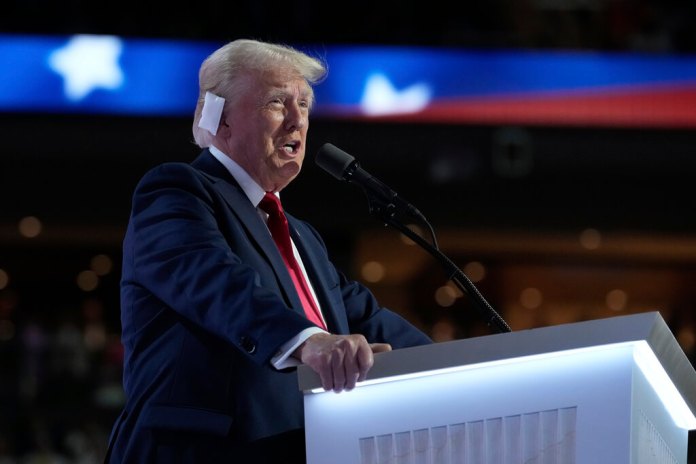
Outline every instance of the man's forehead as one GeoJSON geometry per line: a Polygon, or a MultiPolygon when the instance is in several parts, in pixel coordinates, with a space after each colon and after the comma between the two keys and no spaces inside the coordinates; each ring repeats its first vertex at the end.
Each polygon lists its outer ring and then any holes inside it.
{"type": "Polygon", "coordinates": [[[263,99],[273,95],[296,95],[303,98],[313,98],[313,90],[309,83],[298,73],[267,72],[263,73],[257,72],[248,74],[243,77],[249,98],[263,99]]]}
{"type": "Polygon", "coordinates": [[[306,93],[311,92],[311,88],[305,79],[299,73],[270,73],[263,76],[262,81],[266,87],[279,90],[306,93]]]}
{"type": "Polygon", "coordinates": [[[301,82],[289,82],[284,84],[276,85],[270,85],[266,87],[267,93],[275,93],[305,95],[312,95],[312,89],[303,81],[301,82]]]}

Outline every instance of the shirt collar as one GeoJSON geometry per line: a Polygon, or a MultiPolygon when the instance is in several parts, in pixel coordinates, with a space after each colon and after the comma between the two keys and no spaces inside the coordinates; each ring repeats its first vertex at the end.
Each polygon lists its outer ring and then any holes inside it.
{"type": "MultiPolygon", "coordinates": [[[[242,167],[231,158],[216,147],[211,145],[209,150],[213,156],[225,166],[225,167],[235,179],[251,202],[256,207],[257,207],[265,195],[264,189],[256,183],[242,167]]],[[[277,192],[275,196],[280,196],[277,192]]]]}

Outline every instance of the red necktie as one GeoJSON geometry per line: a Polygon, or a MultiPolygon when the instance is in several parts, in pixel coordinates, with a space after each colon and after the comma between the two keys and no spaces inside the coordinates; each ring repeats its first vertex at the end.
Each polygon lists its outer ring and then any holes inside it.
{"type": "Polygon", "coordinates": [[[323,321],[318,307],[312,295],[308,284],[299,265],[294,256],[289,231],[288,222],[281,205],[278,196],[268,191],[258,206],[268,214],[268,227],[279,250],[288,270],[304,308],[307,318],[318,326],[326,330],[326,327],[323,321]]]}

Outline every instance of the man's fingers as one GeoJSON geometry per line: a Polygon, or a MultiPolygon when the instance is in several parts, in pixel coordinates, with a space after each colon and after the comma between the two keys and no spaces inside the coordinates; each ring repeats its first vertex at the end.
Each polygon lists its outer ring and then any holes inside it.
{"type": "Polygon", "coordinates": [[[392,349],[391,345],[387,343],[371,343],[370,347],[373,353],[378,353],[391,351],[392,349]]]}
{"type": "Polygon", "coordinates": [[[363,344],[358,343],[358,344],[351,347],[351,353],[347,354],[344,363],[346,384],[345,385],[345,390],[352,390],[359,379],[361,375],[361,365],[359,357],[360,352],[364,350],[363,344]]]}
{"type": "Polygon", "coordinates": [[[325,391],[332,390],[336,392],[353,389],[358,381],[363,381],[374,362],[373,353],[391,351],[390,344],[380,343],[370,345],[362,335],[351,335],[343,336],[327,334],[316,334],[311,336],[298,348],[294,354],[300,360],[314,369],[320,377],[325,391]]]}
{"type": "Polygon", "coordinates": [[[319,375],[321,379],[323,387],[325,391],[331,391],[334,387],[334,378],[333,371],[330,364],[326,363],[323,363],[318,366],[312,366],[319,375]]]}
{"type": "Polygon", "coordinates": [[[345,386],[346,380],[346,372],[344,367],[344,363],[348,357],[344,355],[344,353],[340,351],[334,351],[331,362],[331,367],[333,375],[333,390],[337,393],[343,390],[345,386]]]}
{"type": "Polygon", "coordinates": [[[359,373],[357,381],[364,381],[366,377],[367,373],[372,366],[374,362],[373,351],[369,345],[358,351],[357,356],[359,367],[359,373]]]}
{"type": "Polygon", "coordinates": [[[335,368],[341,370],[334,373],[334,378],[344,381],[342,384],[335,380],[334,391],[339,392],[342,390],[352,390],[360,377],[361,363],[359,357],[361,352],[365,351],[369,351],[368,345],[364,337],[352,337],[341,340],[340,344],[341,348],[339,351],[343,356],[340,364],[335,368]]]}

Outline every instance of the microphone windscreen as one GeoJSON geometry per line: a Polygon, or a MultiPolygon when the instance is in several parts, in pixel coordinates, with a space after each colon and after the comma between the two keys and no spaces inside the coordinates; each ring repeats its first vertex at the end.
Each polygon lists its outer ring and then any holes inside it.
{"type": "Polygon", "coordinates": [[[351,164],[355,162],[355,158],[344,151],[329,143],[325,143],[318,151],[315,161],[317,165],[335,177],[340,180],[344,180],[344,175],[351,164]]]}

